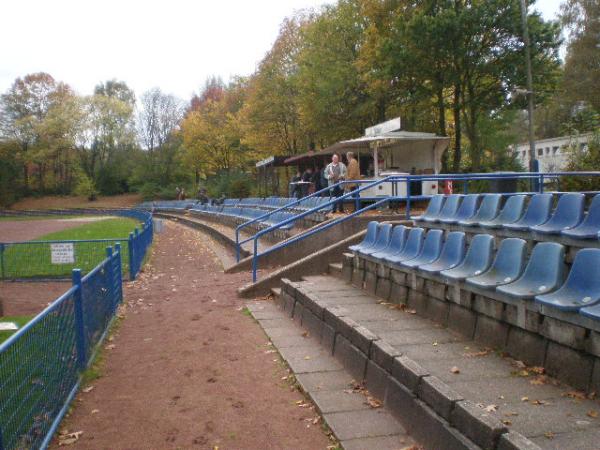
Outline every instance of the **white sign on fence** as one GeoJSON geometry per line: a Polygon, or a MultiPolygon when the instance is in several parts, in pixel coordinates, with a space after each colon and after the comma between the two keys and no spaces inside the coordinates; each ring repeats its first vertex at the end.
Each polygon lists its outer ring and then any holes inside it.
{"type": "Polygon", "coordinates": [[[73,243],[54,243],[50,244],[51,248],[51,264],[71,264],[75,263],[74,252],[74,248],[73,243]]]}

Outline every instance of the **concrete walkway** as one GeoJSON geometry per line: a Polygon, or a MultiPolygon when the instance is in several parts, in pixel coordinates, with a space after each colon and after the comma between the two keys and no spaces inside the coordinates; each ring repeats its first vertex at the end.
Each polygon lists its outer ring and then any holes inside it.
{"type": "Polygon", "coordinates": [[[392,372],[410,366],[410,374],[418,382],[424,382],[436,392],[443,391],[445,395],[437,399],[449,403],[438,406],[443,415],[446,407],[449,421],[459,420],[449,412],[459,402],[466,400],[486,414],[496,419],[508,430],[515,430],[543,449],[600,449],[600,402],[544,375],[542,368],[530,367],[452,332],[402,306],[383,303],[378,299],[331,276],[314,276],[293,284],[302,292],[332,313],[342,317],[352,328],[362,327],[379,348],[384,348],[394,358],[392,372]]]}
{"type": "Polygon", "coordinates": [[[292,322],[287,314],[276,306],[273,302],[260,301],[248,303],[248,308],[294,373],[297,381],[302,388],[311,398],[334,434],[346,450],[395,450],[407,448],[417,448],[402,426],[381,403],[360,385],[355,382],[352,377],[331,354],[322,348],[318,341],[297,323],[292,322]]]}

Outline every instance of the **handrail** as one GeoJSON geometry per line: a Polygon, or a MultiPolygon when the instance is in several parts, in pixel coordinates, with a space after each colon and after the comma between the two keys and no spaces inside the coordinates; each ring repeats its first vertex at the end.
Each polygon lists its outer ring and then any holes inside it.
{"type": "Polygon", "coordinates": [[[342,181],[327,187],[307,196],[301,198],[278,208],[274,210],[270,210],[261,216],[252,219],[241,224],[237,226],[235,231],[236,245],[236,259],[238,263],[240,259],[240,247],[242,243],[247,242],[247,240],[243,242],[239,243],[239,233],[241,229],[246,227],[250,225],[261,221],[269,217],[273,214],[282,211],[299,204],[303,201],[317,196],[322,193],[329,191],[333,188],[340,186],[349,182],[346,181],[342,181]]]}
{"type": "Polygon", "coordinates": [[[319,227],[311,230],[309,232],[298,235],[282,243],[276,245],[259,254],[257,246],[257,239],[254,239],[254,251],[252,263],[252,272],[253,282],[256,282],[257,278],[258,262],[258,257],[266,255],[286,246],[304,239],[315,234],[325,230],[345,221],[350,219],[367,211],[375,208],[387,202],[395,200],[397,197],[387,197],[378,201],[352,213],[338,218],[319,227]]]}

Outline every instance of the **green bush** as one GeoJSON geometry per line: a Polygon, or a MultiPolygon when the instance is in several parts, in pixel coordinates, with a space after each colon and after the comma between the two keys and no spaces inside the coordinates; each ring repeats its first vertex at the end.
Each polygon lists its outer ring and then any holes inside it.
{"type": "MultiPolygon", "coordinates": [[[[600,131],[596,131],[592,136],[589,141],[586,149],[582,149],[576,141],[569,147],[565,150],[568,156],[567,171],[597,171],[600,167],[600,131]]],[[[561,177],[560,182],[560,186],[561,190],[572,191],[596,191],[600,190],[600,177],[561,177]]]]}

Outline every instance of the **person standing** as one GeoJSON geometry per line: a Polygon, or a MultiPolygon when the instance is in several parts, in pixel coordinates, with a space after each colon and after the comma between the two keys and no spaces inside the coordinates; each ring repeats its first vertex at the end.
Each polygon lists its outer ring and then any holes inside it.
{"type": "MultiPolygon", "coordinates": [[[[333,186],[342,181],[346,178],[347,170],[345,165],[339,160],[339,155],[335,154],[332,157],[332,162],[326,167],[325,171],[329,187],[333,186]]],[[[343,190],[341,186],[336,186],[331,189],[331,195],[334,197],[339,197],[343,195],[343,190]]],[[[334,213],[339,210],[340,213],[343,213],[343,204],[341,200],[333,204],[332,212],[334,213]]]]}
{"type": "MultiPolygon", "coordinates": [[[[360,180],[360,173],[358,161],[356,160],[353,152],[347,152],[346,156],[348,161],[347,172],[347,180],[360,180]]],[[[359,187],[358,183],[350,183],[345,185],[346,191],[349,192],[355,191],[359,187]]],[[[354,193],[353,198],[355,198],[359,195],[354,193]]]]}

